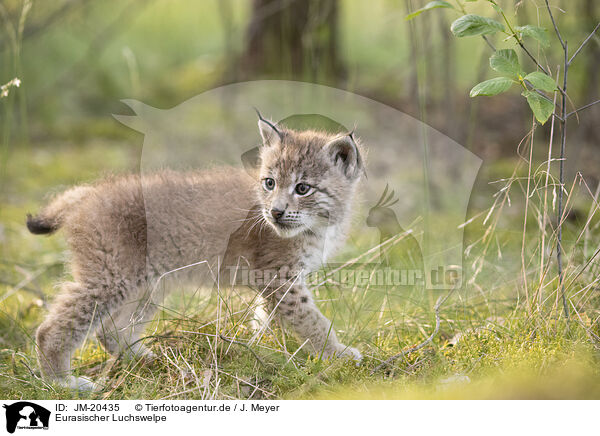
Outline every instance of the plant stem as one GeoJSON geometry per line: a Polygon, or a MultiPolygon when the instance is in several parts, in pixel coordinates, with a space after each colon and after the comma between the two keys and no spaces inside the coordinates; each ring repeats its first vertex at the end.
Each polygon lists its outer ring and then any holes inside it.
{"type": "Polygon", "coordinates": [[[566,136],[566,98],[568,67],[568,45],[565,41],[564,46],[564,62],[563,85],[563,91],[561,102],[562,124],[561,133],[561,142],[559,170],[559,187],[558,210],[558,223],[557,258],[559,282],[559,287],[561,295],[565,317],[569,319],[569,311],[566,299],[564,283],[564,272],[562,266],[562,244],[563,202],[564,178],[564,167],[566,136]]]}
{"type": "Polygon", "coordinates": [[[568,46],[567,42],[563,40],[557,25],[554,19],[548,0],[545,0],[546,7],[557,36],[563,49],[564,59],[563,87],[561,91],[562,95],[561,104],[561,112],[562,116],[561,125],[561,142],[559,170],[559,188],[557,233],[557,259],[559,282],[559,291],[561,295],[563,305],[564,313],[567,319],[569,318],[569,311],[566,299],[564,283],[564,272],[562,266],[562,244],[563,202],[564,176],[564,167],[566,136],[566,124],[567,120],[566,107],[566,102],[567,82],[569,62],[568,51],[568,46]]]}
{"type": "Polygon", "coordinates": [[[526,263],[525,255],[526,245],[527,220],[529,208],[530,188],[532,167],[533,163],[533,153],[535,129],[536,126],[535,117],[533,117],[531,134],[529,139],[530,147],[529,151],[527,183],[525,201],[525,206],[522,237],[521,257],[523,280],[525,291],[527,309],[531,314],[531,309],[532,303],[530,299],[527,280],[526,263]]]}
{"type": "Polygon", "coordinates": [[[600,23],[599,22],[590,34],[582,43],[569,60],[568,63],[571,64],[576,56],[589,41],[600,27],[600,23]]]}
{"type": "Polygon", "coordinates": [[[566,44],[563,40],[559,30],[554,19],[548,0],[545,0],[546,5],[549,15],[557,36],[561,45],[564,49],[566,48],[566,44]]]}
{"type": "Polygon", "coordinates": [[[521,48],[530,58],[536,65],[539,69],[547,75],[551,75],[537,60],[527,49],[522,42],[513,28],[505,14],[502,8],[500,8],[495,1],[491,0],[489,1],[495,6],[502,17],[508,28],[511,36],[513,37],[521,48]]]}
{"type": "MultiPolygon", "coordinates": [[[[540,308],[543,300],[542,292],[543,286],[543,281],[546,273],[547,267],[545,269],[545,238],[548,219],[548,191],[551,168],[553,145],[555,126],[555,122],[558,117],[554,117],[552,118],[548,148],[547,163],[544,186],[544,196],[542,212],[540,263],[540,278],[537,291],[536,292],[538,305],[538,309],[540,308]]],[[[560,75],[560,66],[557,66],[556,80],[554,81],[558,82],[560,75]]],[[[557,95],[555,91],[553,101],[553,107],[556,107],[557,95]]]]}
{"type": "Polygon", "coordinates": [[[520,40],[516,34],[513,34],[515,39],[524,52],[525,52],[541,71],[545,73],[546,75],[551,76],[551,75],[536,59],[527,49],[524,45],[520,40]]]}
{"type": "Polygon", "coordinates": [[[600,100],[595,100],[597,101],[592,102],[581,107],[567,114],[567,118],[574,114],[579,112],[583,110],[592,106],[600,103],[600,100]]]}
{"type": "Polygon", "coordinates": [[[492,50],[493,51],[495,52],[496,50],[495,46],[493,45],[489,39],[489,38],[486,37],[486,35],[482,35],[483,40],[485,41],[492,50]]]}

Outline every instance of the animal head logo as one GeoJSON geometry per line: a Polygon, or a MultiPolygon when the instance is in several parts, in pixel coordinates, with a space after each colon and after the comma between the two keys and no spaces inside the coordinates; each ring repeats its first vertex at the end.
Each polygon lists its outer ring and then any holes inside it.
{"type": "Polygon", "coordinates": [[[8,433],[14,433],[17,428],[32,429],[48,429],[51,412],[43,407],[31,402],[22,401],[8,405],[4,405],[6,418],[6,428],[8,433]]]}

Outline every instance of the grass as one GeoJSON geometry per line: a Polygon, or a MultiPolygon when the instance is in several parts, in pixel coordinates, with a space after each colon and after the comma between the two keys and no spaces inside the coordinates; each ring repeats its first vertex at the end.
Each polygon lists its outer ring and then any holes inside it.
{"type": "MultiPolygon", "coordinates": [[[[249,323],[252,294],[240,290],[216,296],[206,292],[175,293],[148,329],[146,342],[159,357],[153,362],[114,360],[91,337],[72,360],[77,373],[102,381],[106,390],[95,394],[82,394],[47,384],[39,378],[32,335],[43,317],[45,307],[54,292],[53,284],[69,275],[64,266],[66,245],[60,234],[45,239],[28,234],[24,225],[25,212],[37,210],[48,190],[98,177],[106,171],[127,171],[135,168],[136,153],[118,141],[77,146],[52,147],[52,153],[42,149],[15,149],[11,157],[0,220],[2,241],[0,271],[0,398],[206,399],[249,398],[253,399],[364,398],[600,398],[598,305],[593,296],[577,304],[577,314],[568,322],[550,310],[541,315],[529,315],[517,285],[510,283],[495,285],[494,270],[486,268],[474,284],[467,284],[445,302],[440,312],[441,328],[431,344],[372,375],[372,370],[384,359],[422,341],[431,334],[435,325],[434,303],[440,291],[426,293],[408,287],[397,289],[319,287],[315,293],[321,309],[333,321],[343,343],[358,347],[366,358],[359,367],[344,361],[321,361],[306,355],[295,338],[287,334],[276,322],[257,341],[249,323]]],[[[504,252],[519,250],[520,235],[497,228],[497,237],[504,252]]],[[[483,232],[483,227],[470,233],[470,240],[483,232]]],[[[485,257],[480,248],[470,256],[485,257]]],[[[498,264],[495,253],[487,261],[498,264]]]]}

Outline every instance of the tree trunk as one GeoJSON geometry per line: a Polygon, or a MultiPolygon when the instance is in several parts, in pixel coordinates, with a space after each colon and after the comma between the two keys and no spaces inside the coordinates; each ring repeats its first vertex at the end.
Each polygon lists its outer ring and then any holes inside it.
{"type": "Polygon", "coordinates": [[[236,78],[245,80],[261,78],[307,80],[317,82],[336,83],[345,78],[345,70],[338,49],[338,0],[254,0],[251,19],[246,32],[246,46],[244,52],[240,58],[236,78]]]}

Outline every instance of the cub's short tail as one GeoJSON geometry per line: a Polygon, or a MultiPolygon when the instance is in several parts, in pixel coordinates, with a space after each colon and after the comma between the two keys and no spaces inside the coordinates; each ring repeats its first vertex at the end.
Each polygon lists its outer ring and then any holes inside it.
{"type": "Polygon", "coordinates": [[[39,235],[44,234],[50,234],[58,230],[59,226],[44,217],[40,216],[33,217],[31,214],[27,214],[27,220],[26,222],[28,230],[33,234],[39,235]]]}
{"type": "Polygon", "coordinates": [[[44,234],[51,234],[58,230],[63,224],[65,219],[94,188],[87,186],[80,186],[72,188],[59,195],[55,198],[43,209],[39,215],[35,216],[27,213],[27,227],[31,233],[39,235],[44,234]]]}

